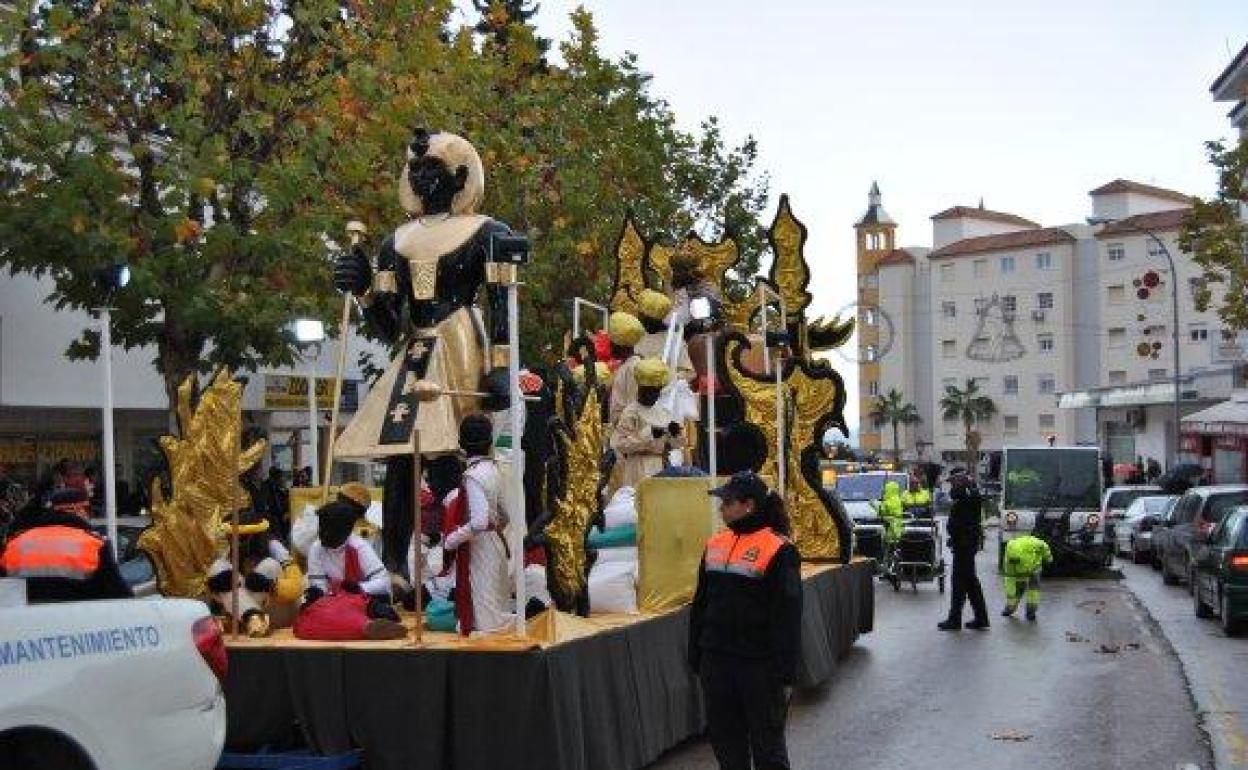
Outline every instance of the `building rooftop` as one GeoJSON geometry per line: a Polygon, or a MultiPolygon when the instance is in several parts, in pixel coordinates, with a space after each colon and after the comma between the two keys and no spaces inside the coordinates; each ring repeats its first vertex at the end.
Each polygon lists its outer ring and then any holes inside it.
{"type": "Polygon", "coordinates": [[[990,210],[980,207],[956,206],[940,212],[932,216],[931,220],[939,220],[963,218],[968,218],[1014,225],[1031,228],[1039,228],[1040,224],[1012,214],[990,210]]]}
{"type": "Polygon", "coordinates": [[[1238,101],[1248,96],[1248,43],[1237,54],[1209,88],[1215,101],[1238,101]]]}
{"type": "Polygon", "coordinates": [[[877,183],[873,182],[869,195],[869,207],[861,219],[856,223],[855,228],[869,225],[892,225],[896,224],[882,207],[880,190],[877,183]]]}
{"type": "Polygon", "coordinates": [[[1182,203],[1191,203],[1191,196],[1177,191],[1123,179],[1116,179],[1111,182],[1094,189],[1088,193],[1093,196],[1108,194],[1132,192],[1182,203]]]}
{"type": "Polygon", "coordinates": [[[1097,238],[1114,235],[1133,234],[1145,234],[1141,231],[1173,230],[1178,228],[1191,210],[1187,208],[1183,208],[1143,214],[1127,217],[1104,225],[1097,234],[1097,238]]]}
{"type": "Polygon", "coordinates": [[[886,254],[876,263],[877,267],[881,267],[895,265],[912,265],[915,261],[916,255],[910,248],[899,248],[891,251],[886,254]]]}
{"type": "Polygon", "coordinates": [[[964,255],[1057,243],[1073,243],[1077,239],[1060,226],[1016,232],[963,239],[934,250],[928,256],[932,258],[952,257],[964,255]]]}

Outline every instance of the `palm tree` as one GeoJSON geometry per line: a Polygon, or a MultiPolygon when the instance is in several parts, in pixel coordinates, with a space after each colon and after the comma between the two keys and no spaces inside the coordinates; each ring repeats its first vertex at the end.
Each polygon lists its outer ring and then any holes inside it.
{"type": "Polygon", "coordinates": [[[890,388],[886,394],[877,397],[876,405],[869,415],[874,424],[878,428],[891,423],[893,434],[893,451],[895,463],[900,461],[900,453],[898,429],[899,424],[911,425],[922,421],[916,406],[911,403],[905,402],[903,394],[895,388],[890,388]]]}
{"type": "Polygon", "coordinates": [[[980,444],[980,434],[972,428],[978,421],[990,418],[996,411],[996,406],[990,397],[981,393],[978,383],[969,377],[963,390],[953,385],[946,386],[945,393],[939,403],[945,419],[960,419],[964,427],[964,439],[967,452],[968,470],[973,479],[977,479],[977,466],[976,457],[980,444]]]}

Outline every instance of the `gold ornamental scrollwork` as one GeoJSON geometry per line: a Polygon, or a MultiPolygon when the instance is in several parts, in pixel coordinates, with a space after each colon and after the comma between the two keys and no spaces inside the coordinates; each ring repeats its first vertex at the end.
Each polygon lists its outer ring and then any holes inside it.
{"type": "MultiPolygon", "coordinates": [[[[578,416],[567,422],[573,430],[559,434],[566,458],[566,483],[562,495],[553,503],[553,516],[544,531],[552,558],[552,578],[559,593],[567,597],[578,596],[587,586],[586,553],[586,536],[590,521],[598,509],[597,494],[600,461],[606,444],[606,427],[601,418],[601,409],[596,387],[588,390],[578,416]]],[[[564,404],[561,385],[555,402],[564,404]]]]}

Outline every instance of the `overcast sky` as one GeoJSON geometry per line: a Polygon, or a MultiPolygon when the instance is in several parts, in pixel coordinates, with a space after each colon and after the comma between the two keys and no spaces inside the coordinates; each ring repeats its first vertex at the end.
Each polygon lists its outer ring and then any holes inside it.
{"type": "MultiPolygon", "coordinates": [[[[854,222],[863,213],[871,181],[879,180],[885,208],[899,224],[899,245],[931,246],[931,215],[952,205],[977,205],[1021,215],[1047,226],[1082,221],[1089,211],[1088,190],[1119,177],[1208,196],[1216,184],[1205,160],[1203,141],[1231,136],[1226,105],[1211,102],[1208,87],[1248,39],[1248,0],[1012,0],[994,2],[899,0],[848,3],[841,0],[601,0],[583,3],[593,12],[606,53],[636,52],[641,68],[654,76],[652,92],[668,101],[686,128],[717,114],[731,139],[753,134],[760,142],[762,167],[771,173],[773,197],[786,191],[811,234],[806,251],[814,273],[814,313],[831,313],[854,299],[854,222]]],[[[541,0],[538,30],[557,40],[566,36],[572,0],[541,0]]],[[[842,364],[852,400],[856,395],[856,371],[842,364]]]]}

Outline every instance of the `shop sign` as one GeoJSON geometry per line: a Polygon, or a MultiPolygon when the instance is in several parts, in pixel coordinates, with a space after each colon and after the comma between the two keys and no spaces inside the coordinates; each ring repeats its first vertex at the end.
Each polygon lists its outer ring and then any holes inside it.
{"type": "Polygon", "coordinates": [[[34,464],[36,460],[36,448],[35,443],[32,439],[18,438],[0,438],[0,464],[9,465],[19,465],[34,464]]]}
{"type": "MultiPolygon", "coordinates": [[[[265,386],[263,404],[265,409],[282,410],[308,409],[308,378],[284,375],[264,375],[265,386]]],[[[318,376],[315,380],[315,396],[317,409],[331,409],[333,401],[334,378],[318,376]]],[[[343,380],[340,409],[349,412],[355,411],[358,400],[358,382],[354,380],[343,380]]]]}
{"type": "Polygon", "coordinates": [[[98,439],[66,439],[62,440],[38,440],[38,455],[44,461],[50,463],[65,459],[78,463],[86,463],[93,462],[99,459],[100,452],[98,439]]]}

